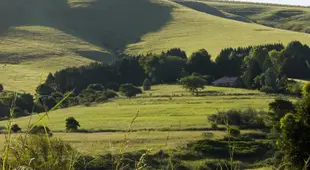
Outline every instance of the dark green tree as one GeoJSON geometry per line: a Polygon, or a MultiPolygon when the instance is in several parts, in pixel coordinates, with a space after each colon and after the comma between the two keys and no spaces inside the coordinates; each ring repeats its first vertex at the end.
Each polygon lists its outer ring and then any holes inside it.
{"type": "Polygon", "coordinates": [[[194,94],[198,96],[199,92],[199,89],[204,89],[204,85],[205,86],[207,82],[202,78],[198,76],[190,75],[192,76],[188,76],[183,78],[179,80],[179,82],[183,87],[184,88],[188,90],[194,94]]]}
{"type": "Polygon", "coordinates": [[[46,85],[53,87],[55,84],[55,77],[51,74],[53,73],[49,73],[45,82],[46,85]]]}
{"type": "Polygon", "coordinates": [[[310,111],[310,95],[308,94],[302,97],[302,99],[297,105],[295,114],[291,113],[287,114],[282,118],[280,123],[281,133],[281,137],[278,143],[280,149],[284,152],[285,158],[285,162],[287,165],[287,169],[297,170],[302,169],[310,169],[310,167],[306,165],[306,161],[309,159],[310,151],[310,111]]]}
{"type": "Polygon", "coordinates": [[[87,89],[93,90],[96,91],[104,91],[105,90],[104,86],[103,86],[100,84],[92,84],[88,85],[87,89]]]}
{"type": "Polygon", "coordinates": [[[125,96],[130,98],[142,93],[142,90],[139,88],[131,84],[122,84],[119,89],[120,93],[125,96]]]}
{"type": "Polygon", "coordinates": [[[149,79],[145,79],[143,83],[143,90],[148,91],[146,90],[151,90],[151,87],[152,85],[149,79]]]}
{"type": "Polygon", "coordinates": [[[68,117],[66,120],[66,130],[69,131],[77,131],[80,126],[79,122],[73,117],[68,117]]]}
{"type": "Polygon", "coordinates": [[[11,127],[11,131],[15,133],[22,131],[21,130],[21,129],[17,124],[13,124],[11,127]]]}
{"type": "Polygon", "coordinates": [[[204,49],[202,49],[197,52],[194,52],[190,57],[187,62],[187,64],[186,71],[190,74],[194,73],[195,72],[201,75],[212,75],[214,72],[214,64],[212,60],[211,59],[211,55],[204,49]]]}

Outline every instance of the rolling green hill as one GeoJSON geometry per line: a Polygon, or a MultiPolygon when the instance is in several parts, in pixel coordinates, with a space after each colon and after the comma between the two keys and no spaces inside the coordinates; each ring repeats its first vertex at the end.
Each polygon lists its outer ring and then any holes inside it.
{"type": "Polygon", "coordinates": [[[236,15],[245,18],[254,22],[260,24],[273,27],[278,28],[302,32],[310,33],[310,8],[305,7],[283,6],[266,4],[244,3],[227,2],[219,1],[205,0],[201,0],[211,7],[215,8],[218,10],[222,11],[231,15],[236,15]]]}
{"type": "Polygon", "coordinates": [[[229,13],[212,8],[214,15],[181,3],[177,3],[167,0],[47,0],[2,0],[0,4],[0,63],[0,82],[9,90],[32,92],[41,80],[41,76],[45,77],[48,72],[53,72],[65,67],[82,65],[94,61],[110,62],[117,59],[116,54],[124,51],[130,54],[138,54],[150,52],[160,52],[167,49],[177,47],[181,48],[189,54],[201,48],[205,48],[215,57],[222,48],[280,42],[287,43],[293,40],[298,40],[304,43],[310,44],[310,35],[266,27],[253,23],[248,19],[239,15],[229,13]]]}

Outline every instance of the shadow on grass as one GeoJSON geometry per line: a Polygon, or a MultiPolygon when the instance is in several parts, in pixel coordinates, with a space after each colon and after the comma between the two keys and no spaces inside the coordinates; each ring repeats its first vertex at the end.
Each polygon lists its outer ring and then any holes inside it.
{"type": "Polygon", "coordinates": [[[244,17],[236,15],[224,13],[224,12],[220,10],[205,3],[200,2],[184,1],[174,1],[176,2],[187,7],[198,11],[201,12],[215,16],[223,18],[230,19],[238,21],[247,23],[251,23],[252,21],[244,17]]]}
{"type": "MultiPolygon", "coordinates": [[[[66,0],[2,0],[0,3],[0,35],[5,34],[8,29],[15,26],[42,26],[51,27],[67,33],[93,44],[113,52],[123,51],[127,45],[140,41],[141,37],[146,34],[151,32],[155,32],[159,30],[171,20],[171,15],[172,7],[151,2],[150,0],[97,0],[93,1],[87,0],[74,2],[66,0]]],[[[87,52],[82,52],[81,55],[89,57],[93,59],[101,61],[101,57],[107,57],[97,53],[87,52]]]]}

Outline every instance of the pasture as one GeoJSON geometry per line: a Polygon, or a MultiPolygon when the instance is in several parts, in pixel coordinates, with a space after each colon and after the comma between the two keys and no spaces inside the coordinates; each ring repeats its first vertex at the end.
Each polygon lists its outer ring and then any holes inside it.
{"type": "MultiPolygon", "coordinates": [[[[151,91],[148,91],[141,95],[131,99],[121,97],[103,104],[95,104],[89,107],[81,106],[57,110],[48,114],[39,124],[45,124],[53,131],[55,136],[67,141],[77,148],[80,152],[88,154],[91,153],[98,154],[104,151],[114,151],[124,142],[126,131],[133,130],[127,136],[130,142],[126,149],[130,151],[142,149],[152,149],[157,152],[160,149],[175,148],[185,146],[187,142],[203,139],[203,133],[205,129],[210,128],[207,117],[211,114],[215,113],[219,110],[222,111],[233,108],[244,108],[251,107],[262,110],[267,110],[268,103],[278,96],[270,96],[260,92],[250,90],[207,86],[203,92],[197,98],[177,85],[159,85],[153,87],[151,91]],[[65,133],[65,119],[71,116],[75,117],[80,123],[80,128],[93,133],[65,133]],[[130,123],[138,112],[139,114],[132,124],[130,123]]],[[[34,123],[45,114],[39,114],[32,117],[24,117],[11,120],[25,130],[29,124],[34,123]]],[[[215,139],[223,137],[226,132],[222,131],[210,131],[215,139]]],[[[8,121],[1,121],[0,126],[5,127],[8,121]]],[[[4,141],[4,135],[1,135],[0,143],[4,141]]]]}

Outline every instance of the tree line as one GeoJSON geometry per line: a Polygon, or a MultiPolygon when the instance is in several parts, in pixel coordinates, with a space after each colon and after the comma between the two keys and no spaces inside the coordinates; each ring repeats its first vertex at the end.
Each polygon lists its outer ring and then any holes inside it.
{"type": "MultiPolygon", "coordinates": [[[[206,49],[201,49],[187,56],[186,52],[178,48],[174,48],[158,54],[149,53],[145,55],[135,56],[120,54],[119,60],[110,64],[98,63],[98,62],[83,66],[66,68],[48,75],[45,82],[36,88],[37,101],[33,102],[33,97],[29,94],[18,94],[18,99],[21,98],[24,103],[30,103],[28,107],[35,105],[35,112],[40,112],[43,110],[52,108],[60,101],[66,97],[66,102],[63,102],[61,107],[67,107],[79,104],[83,104],[97,100],[102,101],[106,100],[110,97],[115,97],[115,91],[119,91],[121,85],[125,84],[129,84],[133,86],[140,86],[146,81],[149,85],[153,84],[176,83],[183,78],[190,76],[187,80],[192,82],[193,78],[197,80],[193,75],[203,79],[206,81],[199,81],[209,84],[214,80],[223,76],[227,76],[240,77],[243,81],[243,87],[250,89],[259,89],[266,92],[275,93],[285,93],[290,89],[293,91],[301,91],[288,78],[310,79],[310,73],[309,65],[310,57],[310,48],[297,41],[293,41],[286,46],[282,44],[268,44],[256,46],[233,48],[226,48],[221,51],[214,61],[206,49]]],[[[1,93],[0,103],[7,107],[12,105],[12,93],[10,98],[7,93],[1,93]]],[[[29,108],[16,104],[17,107],[21,109],[22,115],[27,115],[24,111],[32,112],[29,108]]],[[[186,86],[183,81],[182,85],[186,86]]],[[[197,81],[194,85],[197,86],[197,81]]],[[[135,90],[135,87],[130,88],[135,90]]]]}

